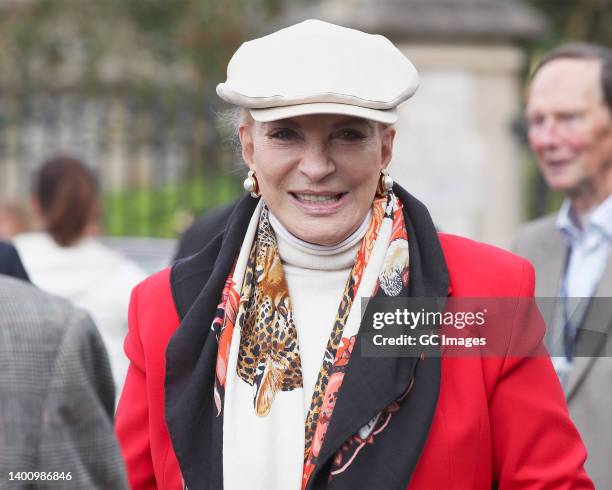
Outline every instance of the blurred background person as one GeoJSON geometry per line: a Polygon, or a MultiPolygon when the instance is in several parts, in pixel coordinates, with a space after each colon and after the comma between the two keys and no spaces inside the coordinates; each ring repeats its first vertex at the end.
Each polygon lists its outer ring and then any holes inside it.
{"type": "Polygon", "coordinates": [[[533,263],[537,271],[536,295],[540,297],[559,297],[555,304],[542,309],[548,325],[547,342],[566,395],[570,411],[589,451],[586,468],[598,488],[612,488],[612,470],[610,466],[612,450],[612,361],[603,350],[607,335],[612,334],[612,310],[608,301],[598,303],[590,300],[590,296],[612,298],[612,257],[610,253],[612,241],[612,51],[602,46],[579,43],[563,45],[547,54],[536,68],[529,90],[527,108],[529,142],[538,160],[539,168],[550,189],[562,192],[565,198],[559,212],[536,220],[526,225],[517,238],[515,250],[533,263]]]}
{"type": "Polygon", "coordinates": [[[120,490],[127,487],[123,462],[112,430],[112,420],[114,405],[114,389],[108,358],[98,332],[90,317],[83,311],[75,308],[63,299],[53,297],[30,285],[12,278],[0,276],[0,471],[2,488],[24,488],[120,490]],[[18,480],[15,475],[23,472],[42,472],[45,476],[35,480],[18,480]],[[15,479],[9,482],[12,472],[15,479]]]}
{"type": "Polygon", "coordinates": [[[0,241],[0,275],[5,275],[10,276],[27,281],[29,281],[29,278],[17,252],[13,245],[7,242],[0,241]]]}
{"type": "Polygon", "coordinates": [[[26,271],[33,283],[48,292],[68,299],[89,312],[98,326],[109,354],[117,391],[122,387],[128,362],[123,351],[123,339],[127,330],[127,309],[132,288],[146,276],[137,265],[97,241],[95,237],[99,230],[99,204],[96,179],[92,173],[81,161],[68,157],[58,157],[43,164],[34,178],[32,200],[34,212],[42,226],[42,231],[19,234],[14,239],[14,243],[23,262],[26,271]]]}
{"type": "Polygon", "coordinates": [[[9,240],[17,234],[27,231],[28,227],[28,222],[26,214],[23,208],[18,204],[10,202],[0,202],[0,240],[9,240]]]}

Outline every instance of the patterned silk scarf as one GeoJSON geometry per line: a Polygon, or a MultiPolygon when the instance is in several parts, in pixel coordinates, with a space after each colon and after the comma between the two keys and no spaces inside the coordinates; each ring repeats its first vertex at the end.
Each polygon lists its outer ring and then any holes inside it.
{"type": "MultiPolygon", "coordinates": [[[[294,323],[290,298],[274,233],[270,224],[267,207],[260,202],[251,219],[238,259],[228,277],[212,328],[219,343],[216,368],[214,399],[218,418],[222,418],[224,483],[225,490],[252,489],[304,489],[316,464],[355,342],[361,318],[359,298],[374,296],[380,287],[386,296],[396,296],[406,290],[408,281],[408,242],[401,202],[391,193],[387,198],[376,199],[373,204],[371,223],[360,245],[354,265],[349,275],[325,351],[307,416],[304,421],[302,377],[297,331],[294,323]]],[[[333,467],[336,474],[345,471],[353,460],[343,461],[341,457],[333,467]]]]}

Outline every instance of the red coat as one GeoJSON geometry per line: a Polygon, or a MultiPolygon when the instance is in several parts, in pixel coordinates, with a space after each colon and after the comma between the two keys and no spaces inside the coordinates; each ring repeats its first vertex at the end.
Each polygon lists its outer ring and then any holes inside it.
{"type": "MultiPolygon", "coordinates": [[[[583,470],[586,452],[579,435],[569,418],[562,391],[549,359],[545,357],[524,358],[443,358],[439,396],[426,442],[410,481],[409,489],[490,489],[495,481],[500,489],[589,489],[594,487],[583,470]]],[[[179,322],[171,287],[169,268],[147,279],[134,290],[130,307],[129,330],[125,345],[131,363],[117,412],[116,429],[127,467],[130,484],[133,489],[182,489],[182,480],[164,416],[164,383],[166,372],[166,347],[179,322]]],[[[535,274],[529,263],[507,252],[455,236],[440,234],[440,240],[449,274],[451,296],[533,296],[535,274]]]]}

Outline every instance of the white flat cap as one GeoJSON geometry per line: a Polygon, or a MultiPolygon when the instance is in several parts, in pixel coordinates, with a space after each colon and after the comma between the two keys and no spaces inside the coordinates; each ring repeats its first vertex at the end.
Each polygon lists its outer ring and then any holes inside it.
{"type": "Polygon", "coordinates": [[[225,101],[248,109],[255,120],[263,122],[310,114],[345,114],[390,124],[397,121],[397,106],[413,95],[418,86],[418,73],[410,61],[384,36],[370,34],[317,20],[308,20],[257,39],[243,43],[230,60],[227,71],[227,80],[217,86],[217,94],[225,101]]]}

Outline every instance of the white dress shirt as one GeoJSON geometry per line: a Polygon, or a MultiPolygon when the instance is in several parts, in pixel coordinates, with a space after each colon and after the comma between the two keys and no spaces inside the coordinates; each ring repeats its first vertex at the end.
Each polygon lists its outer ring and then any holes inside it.
{"type": "Polygon", "coordinates": [[[582,216],[576,216],[568,199],[564,201],[557,217],[556,226],[567,242],[568,248],[568,255],[559,293],[561,300],[559,321],[566,336],[569,335],[569,342],[560,338],[551,351],[553,362],[562,383],[566,383],[572,363],[572,356],[567,354],[571,349],[576,335],[589,303],[588,298],[593,297],[607,262],[612,242],[612,194],[605,201],[582,216]],[[562,349],[566,355],[562,355],[562,349]]]}

